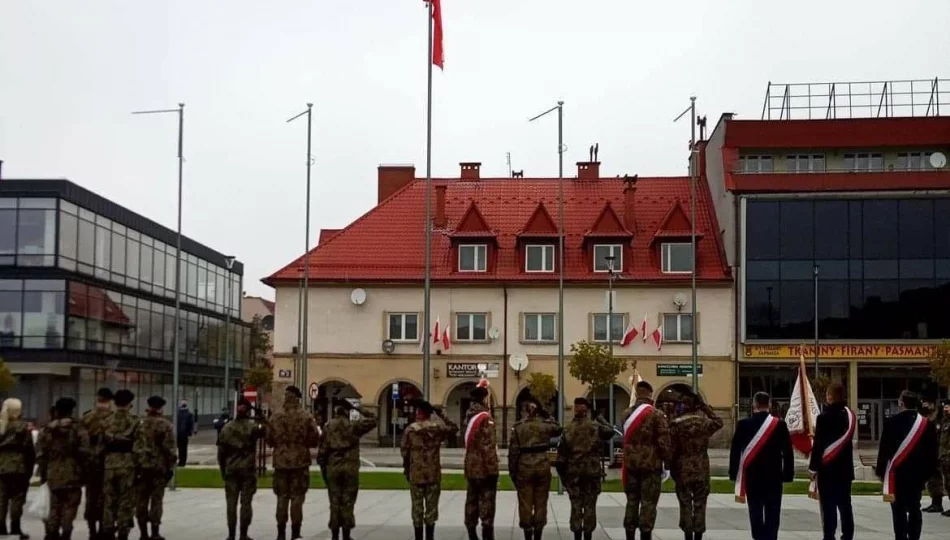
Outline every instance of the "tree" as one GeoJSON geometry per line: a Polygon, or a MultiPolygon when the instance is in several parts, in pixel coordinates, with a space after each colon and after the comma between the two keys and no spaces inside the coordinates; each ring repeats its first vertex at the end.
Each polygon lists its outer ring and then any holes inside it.
{"type": "Polygon", "coordinates": [[[249,341],[249,365],[245,377],[246,383],[264,392],[269,392],[272,386],[273,378],[273,367],[268,358],[271,349],[270,334],[263,329],[261,315],[255,315],[251,323],[249,341]]]}
{"type": "Polygon", "coordinates": [[[16,383],[15,378],[10,370],[6,365],[2,358],[0,358],[0,392],[9,392],[14,388],[16,383]]]}
{"type": "Polygon", "coordinates": [[[549,407],[557,391],[556,384],[554,377],[545,373],[534,372],[529,375],[528,379],[527,386],[532,396],[536,399],[545,407],[549,407]]]}
{"type": "Polygon", "coordinates": [[[940,386],[945,387],[950,386],[950,341],[945,341],[936,346],[930,357],[931,378],[940,386]]]}
{"type": "Polygon", "coordinates": [[[619,374],[627,368],[627,361],[624,357],[611,356],[607,345],[584,340],[571,345],[572,356],[569,361],[569,369],[570,375],[588,386],[596,398],[597,391],[607,391],[616,380],[619,374]]]}

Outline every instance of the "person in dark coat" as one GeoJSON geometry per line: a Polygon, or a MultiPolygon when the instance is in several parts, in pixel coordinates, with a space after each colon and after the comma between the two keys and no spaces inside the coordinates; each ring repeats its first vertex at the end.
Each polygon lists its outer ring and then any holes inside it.
{"type": "Polygon", "coordinates": [[[188,409],[186,401],[182,401],[179,408],[177,416],[176,437],[178,448],[178,467],[186,467],[188,451],[188,441],[195,433],[195,418],[191,411],[188,409]]]}
{"type": "Polygon", "coordinates": [[[816,428],[813,448],[810,459],[809,472],[811,479],[816,480],[823,519],[824,540],[835,540],[839,512],[841,520],[841,540],[854,540],[854,519],[851,498],[851,486],[854,479],[853,454],[853,424],[856,419],[853,412],[846,407],[846,389],[841,383],[833,383],[826,391],[826,407],[816,420],[816,428]]]}
{"type": "Polygon", "coordinates": [[[745,479],[745,493],[750,519],[750,527],[753,540],[777,540],[780,524],[783,484],[792,482],[794,478],[794,458],[790,435],[786,423],[782,420],[770,418],[770,396],[762,391],[753,396],[753,416],[738,421],[731,446],[729,474],[731,480],[737,480],[742,464],[743,451],[747,448],[767,421],[776,423],[768,436],[762,438],[758,452],[748,460],[742,473],[745,479]]]}
{"type": "Polygon", "coordinates": [[[935,426],[920,416],[922,433],[915,443],[911,443],[907,451],[898,456],[898,451],[918,423],[918,394],[905,390],[900,397],[899,406],[900,412],[888,419],[885,423],[880,442],[877,463],[875,469],[877,476],[884,480],[890,463],[896,457],[901,461],[893,467],[893,492],[889,494],[885,491],[885,500],[891,502],[894,534],[896,539],[919,540],[922,532],[922,515],[921,506],[922,490],[936,467],[937,441],[935,426]]]}

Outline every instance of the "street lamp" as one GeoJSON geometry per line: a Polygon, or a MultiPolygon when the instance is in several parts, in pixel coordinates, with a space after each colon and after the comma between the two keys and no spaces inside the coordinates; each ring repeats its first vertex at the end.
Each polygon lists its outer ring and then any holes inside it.
{"type": "Polygon", "coordinates": [[[690,96],[691,105],[675,119],[674,123],[684,116],[688,111],[691,115],[690,164],[689,170],[690,177],[691,253],[691,314],[692,340],[691,356],[692,378],[692,391],[698,394],[699,383],[698,378],[698,341],[696,320],[697,316],[697,299],[696,228],[696,187],[697,179],[696,169],[699,165],[695,155],[697,151],[695,130],[697,124],[695,107],[696,103],[696,96],[690,96]]]}
{"type": "MultiPolygon", "coordinates": [[[[608,304],[607,335],[610,359],[613,360],[614,352],[614,342],[615,338],[612,325],[614,304],[613,301],[613,282],[620,277],[616,272],[614,265],[616,258],[613,254],[604,258],[607,264],[608,278],[608,304]]],[[[612,426],[615,424],[614,386],[612,382],[609,387],[608,404],[609,402],[609,421],[612,426]]],[[[611,456],[613,451],[613,442],[612,438],[610,442],[611,448],[611,456]]]]}
{"type": "MultiPolygon", "coordinates": [[[[150,110],[133,112],[132,115],[157,114],[169,114],[174,113],[178,115],[178,142],[177,146],[178,168],[177,236],[176,243],[175,296],[175,308],[173,338],[173,414],[173,425],[177,426],[179,403],[180,356],[179,352],[181,309],[180,311],[181,295],[181,258],[182,230],[183,159],[183,135],[184,103],[179,103],[177,109],[150,110]]],[[[177,468],[171,480],[171,490],[175,490],[177,483],[177,468]]],[[[175,435],[177,444],[177,432],[175,435]]]]}
{"type": "Polygon", "coordinates": [[[228,272],[226,277],[227,281],[227,296],[226,319],[225,332],[226,344],[224,358],[224,409],[229,410],[230,401],[229,396],[230,391],[229,382],[230,377],[229,372],[231,361],[231,315],[233,307],[232,290],[232,280],[231,271],[236,258],[233,256],[225,256],[225,262],[228,272]]]}

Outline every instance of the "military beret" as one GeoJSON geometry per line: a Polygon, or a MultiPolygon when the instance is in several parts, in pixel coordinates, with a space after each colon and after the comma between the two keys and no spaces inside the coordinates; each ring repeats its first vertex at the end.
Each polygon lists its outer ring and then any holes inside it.
{"type": "Polygon", "coordinates": [[[540,408],[541,404],[534,396],[530,395],[529,395],[522,400],[523,405],[524,404],[530,404],[540,408]]]}
{"type": "Polygon", "coordinates": [[[488,390],[484,387],[479,386],[475,388],[471,391],[470,396],[472,399],[481,400],[488,396],[488,390]]]}
{"type": "Polygon", "coordinates": [[[579,398],[575,398],[574,403],[575,406],[579,405],[588,406],[589,408],[589,402],[586,398],[582,397],[577,397],[579,398]]]}
{"type": "Polygon", "coordinates": [[[645,381],[640,381],[636,384],[636,388],[639,389],[648,390],[646,391],[653,392],[653,388],[651,384],[645,381]]]}
{"type": "Polygon", "coordinates": [[[122,407],[129,405],[134,399],[134,394],[130,391],[126,389],[116,391],[114,395],[114,400],[116,405],[122,407]]]}
{"type": "Polygon", "coordinates": [[[434,408],[430,402],[420,399],[416,405],[417,409],[422,411],[425,415],[430,415],[434,412],[434,408]]]}
{"type": "Polygon", "coordinates": [[[114,397],[113,392],[108,387],[102,387],[97,392],[97,397],[102,399],[111,401],[114,397]]]}
{"type": "Polygon", "coordinates": [[[159,396],[152,396],[147,399],[147,405],[151,408],[157,410],[163,408],[166,403],[166,400],[159,396]]]}
{"type": "Polygon", "coordinates": [[[302,398],[302,394],[300,390],[300,389],[295,386],[288,386],[285,391],[286,394],[290,394],[296,397],[297,398],[302,398]]]}
{"type": "Polygon", "coordinates": [[[58,399],[55,404],[55,408],[58,417],[67,417],[71,415],[76,405],[76,403],[74,399],[66,397],[58,399]]]}

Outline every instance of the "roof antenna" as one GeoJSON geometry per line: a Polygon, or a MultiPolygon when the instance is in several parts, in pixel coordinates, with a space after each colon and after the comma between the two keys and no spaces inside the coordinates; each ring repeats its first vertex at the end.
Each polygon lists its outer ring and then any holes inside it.
{"type": "Polygon", "coordinates": [[[597,162],[598,161],[599,147],[599,143],[595,143],[594,147],[593,148],[593,162],[597,162]]]}
{"type": "Polygon", "coordinates": [[[509,178],[513,177],[512,172],[511,158],[511,154],[510,152],[506,152],[508,170],[509,174],[509,178]]]}

